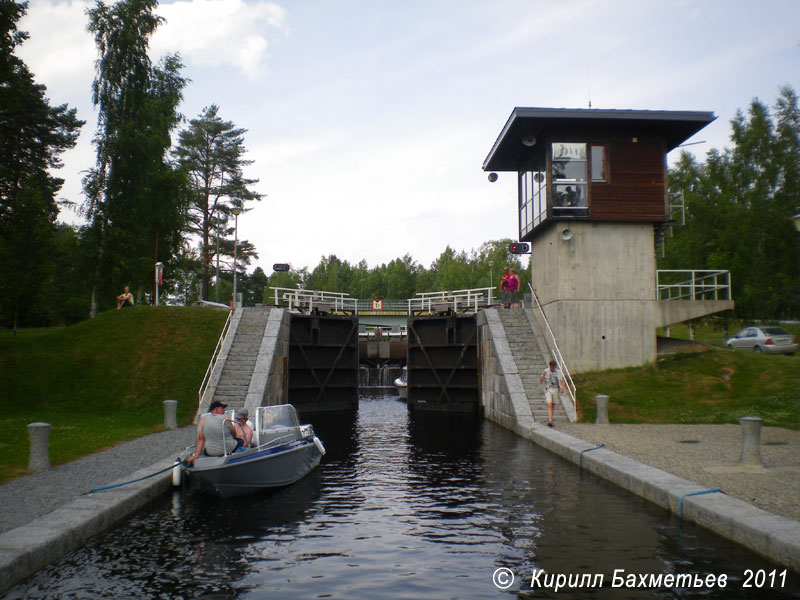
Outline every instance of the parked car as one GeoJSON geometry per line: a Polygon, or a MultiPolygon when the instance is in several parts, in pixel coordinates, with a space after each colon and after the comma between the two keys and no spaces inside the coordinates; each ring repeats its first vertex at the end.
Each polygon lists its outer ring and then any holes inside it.
{"type": "Polygon", "coordinates": [[[774,354],[782,354],[793,355],[798,348],[798,338],[782,327],[770,326],[762,327],[746,327],[732,337],[724,341],[727,348],[746,350],[774,354]]]}

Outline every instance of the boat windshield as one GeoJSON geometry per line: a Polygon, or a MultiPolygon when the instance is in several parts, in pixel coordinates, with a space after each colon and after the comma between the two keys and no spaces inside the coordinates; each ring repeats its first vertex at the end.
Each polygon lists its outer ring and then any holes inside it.
{"type": "Polygon", "coordinates": [[[299,424],[295,408],[291,405],[290,404],[279,405],[263,407],[259,407],[260,419],[260,425],[261,429],[272,427],[297,427],[299,424]]]}

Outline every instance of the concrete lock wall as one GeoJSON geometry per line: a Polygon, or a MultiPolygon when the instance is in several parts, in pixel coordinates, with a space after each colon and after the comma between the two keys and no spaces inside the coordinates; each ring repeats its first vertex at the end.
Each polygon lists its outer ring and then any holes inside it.
{"type": "Polygon", "coordinates": [[[485,418],[521,435],[526,435],[534,423],[528,399],[513,356],[500,323],[496,310],[482,310],[476,316],[478,332],[479,388],[481,407],[485,418]]]}
{"type": "Polygon", "coordinates": [[[653,224],[559,222],[545,231],[532,244],[533,283],[563,355],[572,372],[639,365],[656,360],[656,340],[655,335],[657,303],[655,288],[656,267],[653,224]]]}
{"type": "Polygon", "coordinates": [[[281,308],[270,308],[269,313],[254,370],[244,405],[250,411],[260,406],[288,403],[288,365],[290,330],[290,314],[288,310],[281,308]]]}

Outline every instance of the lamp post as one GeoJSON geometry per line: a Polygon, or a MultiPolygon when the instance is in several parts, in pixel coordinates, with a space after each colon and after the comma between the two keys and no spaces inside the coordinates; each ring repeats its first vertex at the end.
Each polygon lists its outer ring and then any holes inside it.
{"type": "MultiPolygon", "coordinates": [[[[490,268],[490,278],[489,287],[493,289],[493,269],[494,261],[489,259],[488,264],[490,268]]],[[[490,290],[489,293],[489,304],[493,303],[492,302],[492,290],[490,290]]]]}
{"type": "Polygon", "coordinates": [[[234,253],[233,280],[233,308],[237,308],[237,261],[238,239],[238,217],[241,213],[242,209],[238,207],[231,209],[235,217],[235,230],[234,253]]]}
{"type": "MultiPolygon", "coordinates": [[[[791,219],[797,231],[800,232],[800,212],[791,217],[791,219]]],[[[798,426],[800,429],[800,398],[798,401],[798,426]]],[[[799,260],[798,264],[800,265],[800,246],[798,246],[799,249],[798,254],[799,260]]]]}

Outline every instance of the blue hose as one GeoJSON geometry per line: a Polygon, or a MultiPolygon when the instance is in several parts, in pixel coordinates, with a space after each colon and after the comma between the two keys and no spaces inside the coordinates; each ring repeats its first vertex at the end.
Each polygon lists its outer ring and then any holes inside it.
{"type": "Polygon", "coordinates": [[[173,469],[175,467],[175,463],[166,468],[159,471],[134,480],[129,481],[116,484],[98,487],[91,489],[89,493],[117,488],[126,485],[144,480],[173,469]]]}
{"type": "Polygon", "coordinates": [[[712,493],[721,492],[721,490],[717,488],[712,489],[704,490],[696,492],[690,493],[685,494],[680,497],[679,502],[679,518],[682,522],[683,510],[683,499],[688,496],[702,495],[712,493]]]}
{"type": "Polygon", "coordinates": [[[599,444],[599,445],[593,448],[589,448],[582,451],[581,450],[579,464],[580,470],[582,473],[582,467],[583,453],[603,448],[605,444],[599,444]]]}

